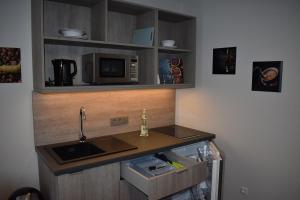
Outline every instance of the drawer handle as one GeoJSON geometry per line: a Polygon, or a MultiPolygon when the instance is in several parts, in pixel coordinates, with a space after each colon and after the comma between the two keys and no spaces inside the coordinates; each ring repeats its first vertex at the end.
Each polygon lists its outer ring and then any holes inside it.
{"type": "Polygon", "coordinates": [[[68,173],[70,175],[74,175],[82,173],[83,170],[79,170],[79,171],[68,173]]]}
{"type": "Polygon", "coordinates": [[[187,171],[189,169],[187,168],[182,168],[184,169],[177,170],[176,173],[182,173],[187,171]]]}

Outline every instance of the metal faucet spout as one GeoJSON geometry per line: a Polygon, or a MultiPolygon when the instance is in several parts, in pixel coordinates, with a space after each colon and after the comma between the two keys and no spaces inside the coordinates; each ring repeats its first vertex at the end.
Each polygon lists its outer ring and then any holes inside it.
{"type": "Polygon", "coordinates": [[[86,142],[86,135],[85,137],[84,132],[83,121],[86,120],[86,111],[84,107],[82,106],[80,109],[80,136],[79,141],[82,143],[86,142]]]}

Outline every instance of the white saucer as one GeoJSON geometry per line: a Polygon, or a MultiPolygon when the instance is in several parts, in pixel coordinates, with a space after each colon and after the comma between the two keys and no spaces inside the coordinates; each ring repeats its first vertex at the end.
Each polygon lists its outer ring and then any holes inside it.
{"type": "Polygon", "coordinates": [[[168,48],[177,48],[177,46],[163,46],[161,47],[168,48]]]}
{"type": "Polygon", "coordinates": [[[87,35],[82,35],[84,36],[62,36],[65,38],[69,38],[80,39],[87,40],[88,39],[87,35]]]}
{"type": "Polygon", "coordinates": [[[82,31],[83,30],[76,29],[62,28],[64,29],[59,29],[58,33],[64,37],[67,38],[83,39],[88,39],[86,32],[82,31]]]}

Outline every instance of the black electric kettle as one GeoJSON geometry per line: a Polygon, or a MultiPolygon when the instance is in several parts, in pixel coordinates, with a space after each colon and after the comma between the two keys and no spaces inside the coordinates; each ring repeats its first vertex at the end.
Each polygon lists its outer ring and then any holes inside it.
{"type": "Polygon", "coordinates": [[[75,61],[74,60],[60,59],[53,59],[52,62],[54,69],[54,80],[55,86],[72,86],[73,84],[73,79],[74,77],[77,73],[77,66],[75,61]],[[73,71],[71,74],[71,64],[73,64],[73,71]]]}

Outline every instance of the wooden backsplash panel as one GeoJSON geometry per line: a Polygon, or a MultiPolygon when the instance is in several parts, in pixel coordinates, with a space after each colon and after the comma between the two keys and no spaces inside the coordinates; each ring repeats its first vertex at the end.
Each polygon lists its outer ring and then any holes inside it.
{"type": "Polygon", "coordinates": [[[35,142],[36,146],[76,140],[79,138],[80,123],[79,116],[79,111],[81,106],[85,106],[87,118],[84,123],[85,133],[88,138],[116,134],[118,133],[139,130],[140,124],[140,116],[143,108],[147,109],[149,120],[149,127],[156,127],[174,124],[175,120],[175,90],[169,89],[155,89],[151,90],[135,90],[113,91],[78,93],[65,93],[47,94],[33,93],[33,114],[34,122],[35,142]],[[116,117],[129,116],[129,123],[125,125],[113,127],[110,126],[110,118],[116,117]]]}

